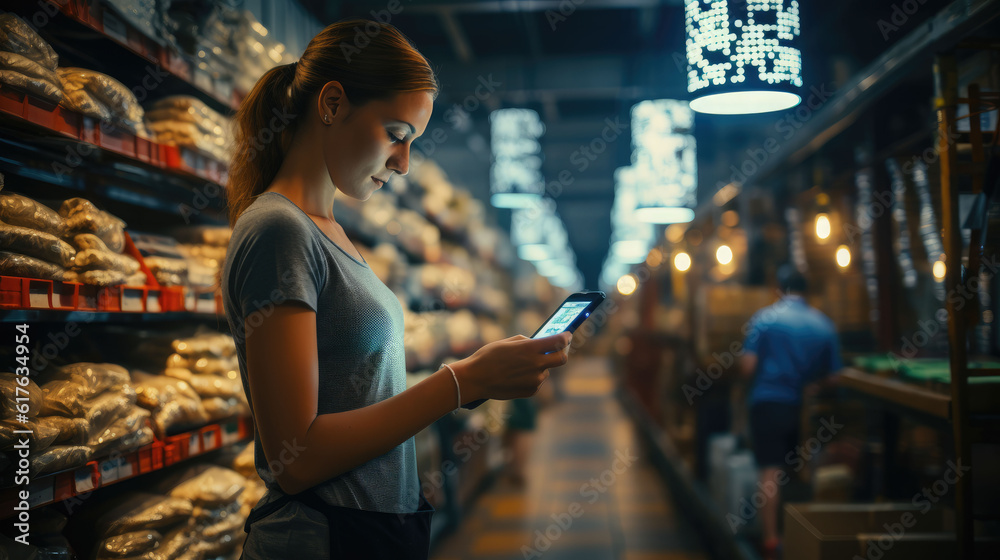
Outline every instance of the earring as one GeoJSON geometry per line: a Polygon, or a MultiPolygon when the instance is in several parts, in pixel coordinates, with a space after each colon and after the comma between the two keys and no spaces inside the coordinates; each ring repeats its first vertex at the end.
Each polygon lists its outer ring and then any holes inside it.
{"type": "Polygon", "coordinates": [[[324,114],[323,118],[324,122],[329,123],[330,123],[331,118],[329,114],[324,114]]]}

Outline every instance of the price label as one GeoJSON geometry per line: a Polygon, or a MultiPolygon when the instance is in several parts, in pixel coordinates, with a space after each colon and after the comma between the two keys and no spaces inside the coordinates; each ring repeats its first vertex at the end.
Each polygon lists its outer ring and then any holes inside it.
{"type": "Polygon", "coordinates": [[[54,501],[54,486],[51,479],[32,482],[29,486],[29,496],[28,500],[30,508],[37,507],[54,501]]]}
{"type": "Polygon", "coordinates": [[[33,283],[29,290],[29,307],[50,309],[49,295],[49,291],[47,286],[41,283],[35,284],[33,283]]]}
{"type": "Polygon", "coordinates": [[[79,469],[74,472],[75,488],[77,494],[92,491],[95,487],[91,469],[89,466],[84,468],[79,469]]]}
{"type": "Polygon", "coordinates": [[[143,291],[131,290],[127,289],[123,289],[122,300],[122,311],[126,311],[139,312],[143,311],[143,291]]]}
{"type": "Polygon", "coordinates": [[[127,28],[124,22],[108,10],[104,10],[103,21],[103,25],[105,34],[122,43],[128,43],[128,37],[127,28]]]}
{"type": "Polygon", "coordinates": [[[239,427],[238,423],[230,422],[222,425],[222,441],[223,445],[228,445],[239,441],[239,427]]]}
{"type": "Polygon", "coordinates": [[[118,470],[119,479],[123,479],[131,477],[134,475],[132,463],[123,457],[119,459],[118,470]]]}
{"type": "Polygon", "coordinates": [[[119,471],[118,467],[119,465],[117,460],[107,460],[99,463],[99,468],[102,484],[112,483],[119,479],[119,471]]]}
{"type": "Polygon", "coordinates": [[[193,456],[198,454],[200,450],[199,447],[199,438],[195,437],[189,437],[189,455],[193,456]]]}
{"type": "Polygon", "coordinates": [[[160,312],[161,310],[159,301],[159,297],[158,293],[148,293],[146,303],[146,308],[148,312],[160,312]]]}
{"type": "Polygon", "coordinates": [[[203,449],[206,451],[218,448],[217,447],[216,440],[216,430],[213,430],[202,433],[202,437],[203,449]]]}

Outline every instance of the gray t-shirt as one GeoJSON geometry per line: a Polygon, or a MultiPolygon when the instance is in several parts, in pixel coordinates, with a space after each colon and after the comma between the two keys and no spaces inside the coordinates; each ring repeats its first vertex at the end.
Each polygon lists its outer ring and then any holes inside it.
{"type": "MultiPolygon", "coordinates": [[[[222,289],[226,315],[235,339],[243,387],[250,398],[246,361],[245,319],[250,315],[250,328],[272,312],[274,305],[291,301],[303,303],[316,312],[318,360],[318,414],[355,410],[386,399],[406,389],[403,311],[398,299],[365,263],[357,260],[332,241],[306,213],[283,195],[267,191],[256,198],[235,223],[223,270],[222,289]]],[[[398,447],[316,487],[316,493],[328,504],[380,512],[412,512],[418,508],[419,485],[413,437],[398,447]]],[[[259,437],[254,438],[256,469],[269,490],[260,504],[268,502],[283,494],[267,461],[259,437]]],[[[291,442],[285,459],[296,453],[297,442],[291,442]]],[[[274,470],[281,467],[281,457],[272,458],[274,470]]],[[[282,375],[280,370],[265,374],[282,375]]]]}

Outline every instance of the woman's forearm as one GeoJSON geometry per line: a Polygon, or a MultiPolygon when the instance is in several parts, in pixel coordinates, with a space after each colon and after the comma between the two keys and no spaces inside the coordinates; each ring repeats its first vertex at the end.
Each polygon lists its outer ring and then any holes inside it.
{"type": "Polygon", "coordinates": [[[283,490],[289,493],[297,493],[337,476],[390,451],[455,408],[457,403],[455,383],[448,369],[442,369],[407,390],[380,402],[352,411],[317,415],[292,448],[298,452],[290,457],[279,480],[283,490]]]}

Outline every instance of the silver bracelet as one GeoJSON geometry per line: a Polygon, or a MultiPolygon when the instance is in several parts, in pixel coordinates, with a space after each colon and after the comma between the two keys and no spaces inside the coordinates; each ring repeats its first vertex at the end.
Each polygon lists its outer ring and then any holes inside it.
{"type": "Polygon", "coordinates": [[[461,408],[462,402],[461,397],[460,386],[455,372],[450,365],[442,362],[441,367],[446,368],[450,371],[455,383],[457,392],[457,405],[455,411],[461,408]]]}

